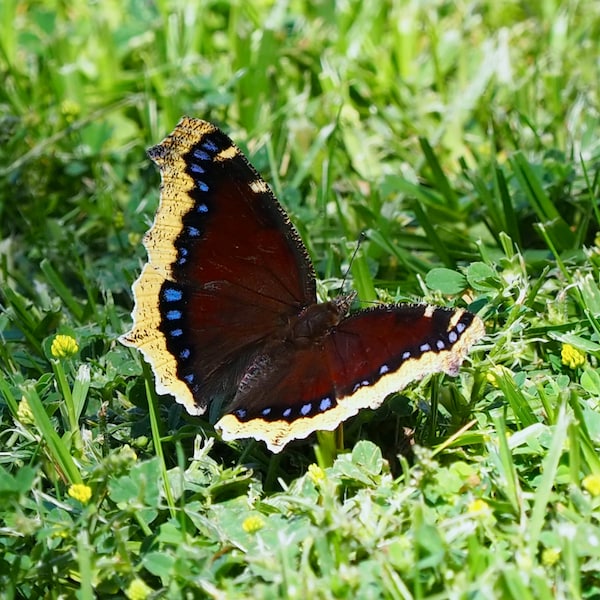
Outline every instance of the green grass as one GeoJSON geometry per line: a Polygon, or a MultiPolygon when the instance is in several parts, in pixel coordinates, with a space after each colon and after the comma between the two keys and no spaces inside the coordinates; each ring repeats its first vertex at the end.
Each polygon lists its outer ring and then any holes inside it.
{"type": "Polygon", "coordinates": [[[600,376],[600,247],[598,243],[600,162],[597,42],[600,37],[600,5],[590,0],[575,3],[407,2],[223,2],[33,3],[4,0],[0,5],[0,553],[0,587],[6,598],[112,597],[145,598],[600,598],[600,376]],[[156,398],[151,375],[139,356],[116,341],[130,327],[131,285],[146,257],[140,242],[157,206],[159,177],[144,152],[170,132],[183,113],[221,125],[245,151],[281,199],[307,244],[320,278],[320,295],[336,294],[361,231],[366,234],[350,274],[361,300],[417,300],[470,307],[485,319],[488,335],[456,379],[435,377],[412,387],[374,413],[362,414],[344,427],[345,451],[336,456],[334,439],[294,445],[275,458],[258,443],[222,444],[206,421],[187,417],[170,398],[156,398]],[[72,336],[78,349],[57,357],[56,334],[72,336]]]}

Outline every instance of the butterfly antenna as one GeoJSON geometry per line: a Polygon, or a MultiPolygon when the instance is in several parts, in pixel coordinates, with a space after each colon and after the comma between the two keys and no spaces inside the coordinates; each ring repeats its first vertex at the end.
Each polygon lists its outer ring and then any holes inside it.
{"type": "Polygon", "coordinates": [[[356,245],[352,255],[347,269],[343,277],[340,289],[340,293],[344,294],[344,287],[352,267],[352,265],[356,257],[362,243],[366,238],[366,233],[363,231],[361,231],[358,237],[356,245]]]}

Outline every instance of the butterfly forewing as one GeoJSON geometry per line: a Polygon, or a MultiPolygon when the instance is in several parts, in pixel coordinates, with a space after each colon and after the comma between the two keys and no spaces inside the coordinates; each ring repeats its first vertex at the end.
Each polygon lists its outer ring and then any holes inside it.
{"type": "Polygon", "coordinates": [[[136,299],[133,330],[123,338],[124,342],[141,348],[157,374],[159,391],[172,393],[194,413],[202,413],[217,394],[226,400],[232,398],[247,361],[282,322],[315,300],[315,282],[313,269],[299,236],[268,187],[228,137],[210,123],[184,118],[171,135],[148,153],[161,170],[162,184],[161,202],[154,223],[145,240],[150,260],[134,288],[136,299]]]}

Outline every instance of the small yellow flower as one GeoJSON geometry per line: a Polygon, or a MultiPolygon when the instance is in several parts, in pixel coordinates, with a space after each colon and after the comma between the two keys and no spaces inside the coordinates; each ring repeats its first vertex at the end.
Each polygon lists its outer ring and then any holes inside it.
{"type": "Polygon", "coordinates": [[[551,566],[555,565],[558,561],[560,557],[560,551],[556,549],[552,548],[547,548],[543,550],[541,558],[542,564],[545,566],[551,566]]]}
{"type": "Polygon", "coordinates": [[[258,531],[264,527],[265,521],[259,515],[253,515],[248,517],[243,521],[242,526],[243,530],[247,533],[254,533],[258,531]]]}
{"type": "Polygon", "coordinates": [[[562,363],[572,369],[575,369],[585,364],[586,360],[586,354],[580,350],[569,344],[563,344],[561,354],[562,363]]]}
{"type": "Polygon", "coordinates": [[[467,507],[467,511],[472,514],[477,513],[481,513],[489,510],[489,506],[488,503],[481,499],[476,499],[470,503],[467,507]]]}
{"type": "Polygon", "coordinates": [[[92,491],[90,487],[84,484],[74,484],[70,486],[68,491],[68,495],[73,498],[77,500],[83,504],[87,504],[91,498],[92,494],[92,491]]]}
{"type": "Polygon", "coordinates": [[[501,365],[497,365],[487,372],[486,377],[487,381],[493,386],[497,388],[499,387],[499,380],[503,376],[512,377],[513,375],[511,371],[507,368],[501,365]]]}
{"type": "Polygon", "coordinates": [[[125,592],[126,595],[129,600],[145,600],[153,593],[153,589],[148,586],[143,580],[139,578],[134,578],[131,582],[125,592]]]}
{"type": "Polygon", "coordinates": [[[593,497],[600,495],[600,475],[592,474],[587,476],[583,479],[582,484],[583,488],[589,492],[593,497]]]}
{"type": "Polygon", "coordinates": [[[322,468],[317,465],[313,463],[309,465],[308,470],[308,476],[311,481],[316,484],[320,481],[324,480],[326,477],[326,473],[322,468]]]}
{"type": "Polygon", "coordinates": [[[65,539],[70,536],[70,532],[66,529],[58,529],[55,531],[51,532],[51,535],[58,538],[65,539]]]}
{"type": "Polygon", "coordinates": [[[74,355],[79,350],[78,345],[75,339],[68,335],[56,335],[51,345],[51,353],[54,358],[68,358],[74,355]]]}
{"type": "Polygon", "coordinates": [[[29,404],[26,398],[23,396],[17,408],[17,418],[20,423],[24,425],[30,425],[34,424],[34,416],[29,404]]]}

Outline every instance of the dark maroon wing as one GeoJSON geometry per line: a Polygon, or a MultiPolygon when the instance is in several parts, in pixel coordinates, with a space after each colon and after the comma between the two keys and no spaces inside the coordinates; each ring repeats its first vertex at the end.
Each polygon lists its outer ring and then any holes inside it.
{"type": "Polygon", "coordinates": [[[330,430],[363,408],[377,408],[386,396],[431,373],[442,372],[455,375],[470,347],[484,335],[484,323],[476,316],[462,309],[453,310],[422,305],[399,305],[379,307],[358,312],[343,320],[323,338],[322,343],[306,348],[272,348],[256,360],[254,381],[236,396],[230,410],[217,424],[225,440],[247,437],[263,440],[273,452],[278,452],[291,440],[306,437],[315,430],[330,430]]]}
{"type": "Polygon", "coordinates": [[[170,136],[147,153],[161,170],[162,183],[160,204],[154,223],[145,240],[149,260],[134,287],[135,302],[133,329],[121,341],[141,350],[153,368],[159,393],[172,393],[192,414],[202,414],[215,399],[229,401],[233,396],[249,360],[273,333],[306,306],[316,301],[314,272],[301,239],[269,188],[229,138],[211,123],[184,117],[170,136]]]}

